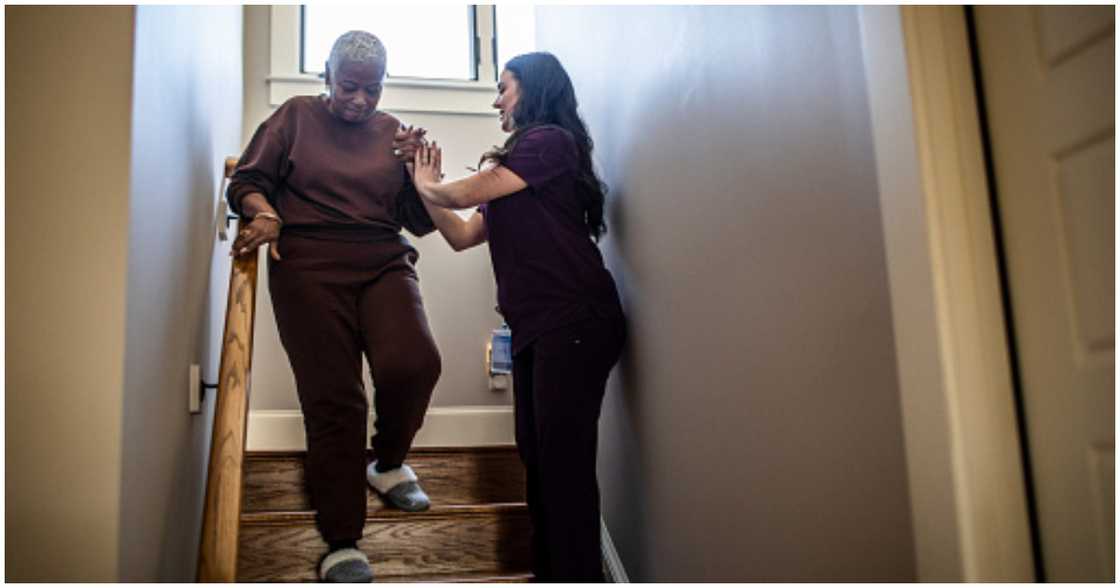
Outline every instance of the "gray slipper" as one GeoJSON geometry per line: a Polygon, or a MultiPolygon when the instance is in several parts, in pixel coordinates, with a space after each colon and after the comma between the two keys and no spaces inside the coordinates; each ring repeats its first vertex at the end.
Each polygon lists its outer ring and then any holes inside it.
{"type": "Polygon", "coordinates": [[[405,511],[414,512],[427,510],[430,506],[430,502],[429,498],[416,481],[404,482],[398,484],[382,495],[386,500],[398,508],[405,511]]]}
{"type": "Polygon", "coordinates": [[[408,465],[403,465],[399,468],[385,472],[376,472],[376,460],[367,467],[367,479],[372,488],[390,505],[405,511],[414,512],[427,510],[430,506],[430,500],[419,484],[416,475],[408,465]]]}
{"type": "Polygon", "coordinates": [[[365,554],[357,549],[347,548],[334,551],[326,555],[320,565],[319,571],[320,579],[325,582],[340,583],[369,583],[373,581],[373,573],[365,554]]]}

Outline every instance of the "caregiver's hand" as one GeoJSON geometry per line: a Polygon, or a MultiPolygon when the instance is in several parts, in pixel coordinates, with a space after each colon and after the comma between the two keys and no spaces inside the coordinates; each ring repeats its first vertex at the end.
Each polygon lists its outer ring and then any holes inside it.
{"type": "Polygon", "coordinates": [[[420,147],[416,152],[414,159],[413,180],[418,190],[424,193],[433,186],[441,183],[443,178],[441,167],[442,150],[434,143],[420,147]]]}

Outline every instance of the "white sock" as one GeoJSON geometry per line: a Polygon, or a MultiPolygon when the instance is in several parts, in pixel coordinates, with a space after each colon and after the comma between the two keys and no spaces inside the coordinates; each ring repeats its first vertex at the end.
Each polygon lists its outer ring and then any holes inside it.
{"type": "Polygon", "coordinates": [[[326,578],[326,572],[336,565],[343,562],[353,560],[364,561],[368,564],[368,557],[362,552],[353,548],[346,548],[338,550],[332,552],[325,557],[320,567],[320,578],[326,578]]]}
{"type": "Polygon", "coordinates": [[[408,465],[403,465],[399,468],[383,472],[378,472],[375,467],[377,462],[373,461],[367,468],[367,480],[378,492],[385,493],[397,485],[404,482],[414,482],[419,479],[408,465]]]}

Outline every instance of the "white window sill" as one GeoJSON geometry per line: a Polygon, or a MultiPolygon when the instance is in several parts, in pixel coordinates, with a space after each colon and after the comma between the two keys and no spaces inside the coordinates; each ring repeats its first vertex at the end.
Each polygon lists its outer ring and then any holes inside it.
{"type": "MultiPolygon", "coordinates": [[[[390,79],[385,82],[379,108],[383,110],[403,112],[480,115],[497,117],[497,112],[490,106],[496,95],[496,85],[482,82],[405,79],[390,79]]],[[[303,95],[314,95],[324,92],[325,80],[310,74],[271,76],[267,78],[270,104],[274,107],[281,105],[291,97],[303,95]]]]}

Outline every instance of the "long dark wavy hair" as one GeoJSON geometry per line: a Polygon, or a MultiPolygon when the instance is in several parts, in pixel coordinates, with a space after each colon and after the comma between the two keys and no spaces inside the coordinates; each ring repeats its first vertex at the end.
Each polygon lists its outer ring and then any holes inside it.
{"type": "Polygon", "coordinates": [[[593,144],[583,121],[577,112],[578,104],[570,78],[557,58],[548,52],[534,52],[516,56],[508,61],[504,67],[518,80],[520,95],[512,115],[515,128],[503,146],[483,155],[483,161],[490,159],[500,163],[526,132],[535,127],[546,125],[559,126],[572,134],[578,149],[578,169],[576,175],[577,190],[582,202],[589,233],[596,242],[607,230],[604,215],[604,206],[607,187],[594,172],[591,155],[593,144]]]}

